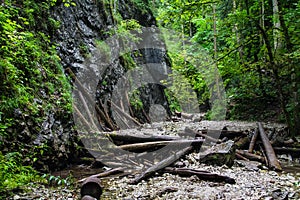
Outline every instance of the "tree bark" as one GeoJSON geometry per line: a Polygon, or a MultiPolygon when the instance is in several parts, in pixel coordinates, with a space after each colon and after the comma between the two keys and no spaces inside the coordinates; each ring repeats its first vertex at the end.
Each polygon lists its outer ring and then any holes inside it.
{"type": "Polygon", "coordinates": [[[283,12],[280,5],[280,2],[278,2],[278,14],[279,20],[281,27],[284,37],[286,45],[286,48],[289,53],[292,52],[293,48],[293,44],[292,44],[290,36],[283,16],[283,12]]]}
{"type": "Polygon", "coordinates": [[[110,133],[112,132],[107,132],[106,136],[110,138],[118,145],[128,144],[135,143],[149,142],[162,141],[167,141],[176,140],[180,140],[181,138],[177,136],[158,135],[150,135],[136,134],[122,133],[116,132],[110,133]]]}
{"type": "Polygon", "coordinates": [[[171,145],[190,144],[197,144],[202,143],[206,140],[200,139],[195,139],[193,140],[179,140],[165,141],[161,141],[147,142],[130,144],[122,145],[118,146],[118,148],[129,151],[140,151],[153,150],[157,148],[163,147],[167,145],[171,145]]]}
{"type": "Polygon", "coordinates": [[[278,171],[282,171],[282,169],[280,164],[277,158],[273,148],[267,136],[264,131],[263,127],[261,123],[258,123],[259,130],[261,139],[263,143],[266,154],[268,160],[268,164],[270,169],[278,171]]]}
{"type": "Polygon", "coordinates": [[[275,53],[277,49],[282,49],[282,43],[280,34],[281,24],[279,19],[279,15],[278,0],[272,0],[273,8],[273,21],[274,27],[273,31],[274,47],[274,51],[275,53]]]}
{"type": "Polygon", "coordinates": [[[227,176],[220,175],[206,171],[193,169],[185,168],[175,168],[167,167],[162,171],[164,172],[173,174],[186,177],[187,175],[188,177],[196,175],[199,179],[211,181],[216,182],[223,182],[231,184],[235,184],[236,183],[234,179],[227,176]]]}
{"type": "MultiPolygon", "coordinates": [[[[240,36],[238,26],[236,22],[234,25],[234,26],[233,30],[236,36],[236,39],[237,45],[240,45],[240,36]]],[[[244,54],[243,51],[243,46],[241,46],[238,48],[240,59],[242,62],[242,63],[244,62],[243,55],[244,54]]],[[[236,2],[236,0],[233,0],[233,13],[236,14],[237,7],[236,2]]]]}
{"type": "Polygon", "coordinates": [[[86,181],[88,178],[92,177],[97,178],[101,178],[116,174],[123,173],[124,171],[125,170],[121,167],[117,168],[116,168],[103,172],[90,176],[89,177],[78,180],[77,183],[80,183],[86,181]]]}
{"type": "Polygon", "coordinates": [[[251,153],[253,152],[254,148],[258,135],[258,131],[256,128],[255,131],[252,137],[249,145],[248,152],[251,153]]]}
{"type": "Polygon", "coordinates": [[[279,97],[280,105],[281,109],[284,114],[286,123],[287,123],[289,130],[292,127],[291,120],[290,116],[286,108],[286,103],[282,87],[281,82],[278,71],[277,67],[279,67],[275,62],[274,58],[270,41],[268,38],[266,31],[258,24],[257,23],[257,27],[261,32],[262,36],[265,42],[269,59],[269,61],[271,65],[276,86],[278,91],[277,92],[279,97]]]}
{"type": "Polygon", "coordinates": [[[245,157],[250,160],[262,162],[260,163],[266,163],[266,159],[265,161],[264,157],[251,153],[248,152],[243,150],[236,150],[236,154],[237,153],[245,157]]]}

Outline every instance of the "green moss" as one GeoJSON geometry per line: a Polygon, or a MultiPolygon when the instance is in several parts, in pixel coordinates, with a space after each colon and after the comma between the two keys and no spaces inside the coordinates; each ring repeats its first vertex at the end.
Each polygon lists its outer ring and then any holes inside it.
{"type": "MultiPolygon", "coordinates": [[[[18,130],[22,121],[30,121],[34,126],[46,119],[46,113],[52,112],[59,113],[63,112],[68,113],[72,112],[71,89],[70,82],[64,74],[60,61],[55,48],[55,45],[51,43],[49,36],[44,33],[53,30],[54,20],[48,16],[50,6],[43,3],[27,0],[15,5],[15,1],[5,1],[5,6],[0,6],[0,88],[1,92],[0,97],[0,135],[1,139],[0,146],[2,150],[3,141],[14,142],[19,134],[18,130]],[[40,13],[44,14],[42,20],[40,13]]],[[[33,134],[38,132],[38,127],[30,127],[33,134]]],[[[9,146],[10,150],[18,151],[18,149],[12,149],[9,146]]]]}

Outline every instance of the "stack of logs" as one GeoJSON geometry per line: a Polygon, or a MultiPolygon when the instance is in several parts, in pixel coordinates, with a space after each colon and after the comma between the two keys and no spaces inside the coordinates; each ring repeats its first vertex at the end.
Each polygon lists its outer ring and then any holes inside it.
{"type": "MultiPolygon", "coordinates": [[[[127,135],[115,133],[107,134],[107,135],[120,149],[133,152],[142,152],[153,151],[153,149],[158,149],[171,144],[179,145],[187,143],[192,144],[183,148],[177,149],[179,150],[156,163],[139,173],[132,179],[131,184],[136,184],[156,174],[169,173],[181,176],[191,176],[196,175],[199,179],[217,182],[223,182],[231,184],[235,183],[234,179],[230,177],[208,172],[198,169],[192,169],[176,165],[176,161],[190,153],[195,152],[202,156],[199,162],[205,162],[211,164],[232,166],[234,158],[235,159],[243,160],[247,162],[252,161],[258,161],[267,167],[271,170],[279,171],[283,170],[277,158],[275,151],[282,151],[286,149],[282,147],[278,148],[278,147],[273,148],[272,143],[267,136],[261,123],[257,123],[258,127],[251,134],[240,131],[229,131],[223,128],[219,139],[209,136],[208,132],[214,132],[214,130],[195,130],[188,128],[178,136],[161,136],[127,135]],[[199,147],[208,141],[214,143],[214,145],[204,151],[199,147]],[[225,155],[226,159],[221,158],[225,155]],[[215,156],[221,154],[221,156],[215,156]]],[[[100,178],[109,176],[113,174],[119,174],[124,173],[127,169],[123,167],[117,167],[105,172],[88,177],[79,181],[85,186],[91,180],[95,183],[95,178],[100,178]]],[[[88,187],[82,187],[82,194],[87,194],[86,189],[88,187]]],[[[99,188],[99,184],[92,184],[89,186],[99,188]]],[[[283,143],[288,145],[288,142],[283,143]]]]}

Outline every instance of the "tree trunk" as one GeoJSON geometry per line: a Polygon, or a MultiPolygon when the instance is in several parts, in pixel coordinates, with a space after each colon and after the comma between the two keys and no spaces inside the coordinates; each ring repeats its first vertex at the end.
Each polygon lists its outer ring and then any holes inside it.
{"type": "Polygon", "coordinates": [[[214,45],[214,59],[217,60],[217,35],[216,20],[216,6],[214,2],[212,7],[213,9],[213,36],[214,36],[213,40],[214,42],[213,41],[214,45]]]}
{"type": "MultiPolygon", "coordinates": [[[[233,30],[236,36],[236,39],[237,45],[240,45],[240,37],[237,23],[235,23],[234,26],[233,30]]],[[[241,46],[238,48],[240,59],[243,63],[243,46],[241,46]]],[[[236,4],[236,0],[233,0],[233,13],[236,14],[237,5],[236,4]]]]}
{"type": "Polygon", "coordinates": [[[173,174],[185,177],[188,176],[188,177],[196,175],[199,179],[205,180],[217,182],[223,182],[231,184],[235,184],[236,183],[235,179],[231,178],[227,176],[220,175],[208,172],[209,171],[204,171],[195,169],[183,168],[174,168],[169,167],[165,168],[164,172],[173,174]]]}
{"type": "Polygon", "coordinates": [[[258,135],[258,130],[256,129],[251,139],[251,141],[249,147],[248,152],[251,153],[253,152],[254,148],[258,135]]]}
{"type": "Polygon", "coordinates": [[[274,53],[278,50],[282,49],[282,41],[280,34],[281,24],[279,18],[279,13],[278,0],[272,0],[273,8],[273,21],[274,27],[273,31],[274,47],[274,53]]]}
{"type": "Polygon", "coordinates": [[[288,29],[284,20],[283,14],[279,1],[278,3],[278,12],[279,10],[278,14],[279,20],[281,27],[284,37],[285,43],[286,48],[289,53],[292,52],[293,48],[293,44],[291,43],[291,39],[289,34],[288,29]]]}
{"type": "Polygon", "coordinates": [[[273,73],[274,79],[275,79],[275,83],[277,88],[277,92],[279,97],[279,101],[280,103],[281,109],[285,117],[285,120],[287,124],[289,130],[291,130],[292,125],[290,116],[286,108],[286,101],[284,96],[281,82],[277,68],[279,67],[275,62],[275,61],[271,45],[270,41],[265,30],[258,24],[256,24],[258,29],[259,29],[265,42],[267,50],[267,52],[273,73]]]}
{"type": "Polygon", "coordinates": [[[268,161],[269,168],[278,171],[282,171],[282,169],[274,151],[274,150],[267,136],[264,131],[263,127],[261,123],[258,123],[259,130],[262,142],[263,142],[264,147],[268,161]]]}

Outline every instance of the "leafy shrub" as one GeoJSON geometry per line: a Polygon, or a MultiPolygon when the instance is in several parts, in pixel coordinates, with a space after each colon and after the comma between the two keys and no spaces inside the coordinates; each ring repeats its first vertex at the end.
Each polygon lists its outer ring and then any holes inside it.
{"type": "Polygon", "coordinates": [[[29,166],[22,166],[21,164],[22,158],[22,154],[21,154],[17,152],[12,152],[5,155],[3,155],[0,151],[0,199],[3,198],[11,193],[16,189],[20,189],[27,184],[34,181],[41,181],[43,180],[34,169],[29,166]]]}

